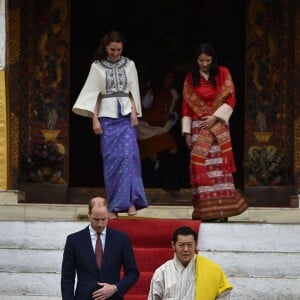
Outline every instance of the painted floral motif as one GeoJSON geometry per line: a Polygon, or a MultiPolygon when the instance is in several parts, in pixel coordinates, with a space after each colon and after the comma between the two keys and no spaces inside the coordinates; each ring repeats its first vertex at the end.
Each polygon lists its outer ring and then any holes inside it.
{"type": "Polygon", "coordinates": [[[248,157],[249,159],[246,165],[249,167],[250,173],[249,177],[251,185],[262,185],[267,186],[280,184],[282,180],[282,172],[286,165],[285,159],[282,153],[274,146],[251,146],[248,152],[248,157]]]}
{"type": "Polygon", "coordinates": [[[63,154],[58,146],[58,144],[53,141],[45,141],[47,142],[36,143],[31,154],[28,159],[28,164],[30,172],[30,177],[33,182],[38,182],[61,183],[62,177],[61,179],[65,155],[63,154]]]}

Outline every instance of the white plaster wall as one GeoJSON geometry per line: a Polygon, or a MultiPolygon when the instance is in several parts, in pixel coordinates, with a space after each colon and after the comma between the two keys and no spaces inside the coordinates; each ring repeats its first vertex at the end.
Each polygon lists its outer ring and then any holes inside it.
{"type": "MultiPolygon", "coordinates": [[[[236,300],[254,299],[273,300],[300,300],[300,250],[299,243],[300,225],[272,224],[246,224],[236,223],[230,224],[204,223],[200,225],[199,246],[201,254],[212,259],[222,266],[234,287],[231,299],[236,300]]],[[[60,300],[60,270],[64,244],[67,234],[77,231],[87,226],[88,222],[42,222],[0,221],[0,300],[34,300],[38,299],[49,300],[60,300]]]]}
{"type": "Polygon", "coordinates": [[[4,69],[5,65],[5,56],[6,38],[6,34],[5,15],[5,0],[0,0],[0,70],[4,69]]]}

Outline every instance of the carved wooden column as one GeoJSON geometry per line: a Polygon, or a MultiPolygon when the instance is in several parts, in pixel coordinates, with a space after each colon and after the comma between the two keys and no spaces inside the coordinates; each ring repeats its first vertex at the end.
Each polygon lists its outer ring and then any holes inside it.
{"type": "Polygon", "coordinates": [[[295,68],[295,27],[296,17],[294,0],[272,1],[262,1],[248,0],[246,20],[246,92],[245,115],[245,176],[245,193],[250,198],[250,206],[290,206],[289,197],[295,193],[293,178],[294,163],[291,154],[295,148],[293,129],[295,125],[292,116],[297,109],[294,94],[295,85],[293,72],[295,68]],[[264,149],[256,138],[257,132],[266,133],[273,133],[266,148],[270,151],[258,151],[264,149]],[[266,170],[271,175],[267,181],[261,176],[266,170]],[[251,204],[251,198],[255,200],[251,204]]]}
{"type": "Polygon", "coordinates": [[[8,188],[7,175],[7,155],[8,141],[7,130],[8,122],[7,117],[6,94],[5,69],[5,55],[6,45],[5,12],[5,1],[0,1],[0,61],[0,166],[1,164],[0,173],[0,190],[5,190],[8,188]]]}

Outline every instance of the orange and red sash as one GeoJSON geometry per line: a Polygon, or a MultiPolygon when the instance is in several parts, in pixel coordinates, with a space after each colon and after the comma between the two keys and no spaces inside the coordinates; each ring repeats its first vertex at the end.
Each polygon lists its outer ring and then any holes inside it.
{"type": "MultiPolygon", "coordinates": [[[[190,167],[191,169],[191,181],[192,185],[212,185],[211,181],[207,175],[205,166],[205,162],[214,139],[216,139],[221,149],[223,161],[222,169],[224,173],[231,173],[236,171],[232,150],[230,134],[228,124],[219,120],[209,129],[202,129],[197,132],[198,137],[196,141],[194,141],[191,153],[190,167]]],[[[213,114],[214,111],[223,104],[229,94],[231,94],[234,88],[230,74],[227,75],[219,90],[219,92],[215,98],[212,105],[208,106],[194,91],[191,85],[186,80],[184,84],[183,95],[185,100],[194,113],[201,117],[213,114]]]]}

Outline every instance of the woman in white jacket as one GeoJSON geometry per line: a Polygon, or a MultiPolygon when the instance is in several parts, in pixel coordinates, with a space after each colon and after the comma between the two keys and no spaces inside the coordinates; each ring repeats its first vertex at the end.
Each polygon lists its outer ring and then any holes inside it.
{"type": "Polygon", "coordinates": [[[100,135],[100,142],[104,168],[104,176],[106,192],[109,202],[110,218],[118,218],[118,212],[128,212],[128,215],[135,215],[137,210],[148,206],[142,181],[139,151],[137,143],[136,130],[136,126],[138,122],[138,117],[142,117],[139,87],[137,72],[134,62],[128,58],[122,55],[124,39],[120,33],[116,31],[108,31],[101,40],[85,83],[72,109],[74,113],[87,117],[92,117],[94,133],[100,135]]]}

